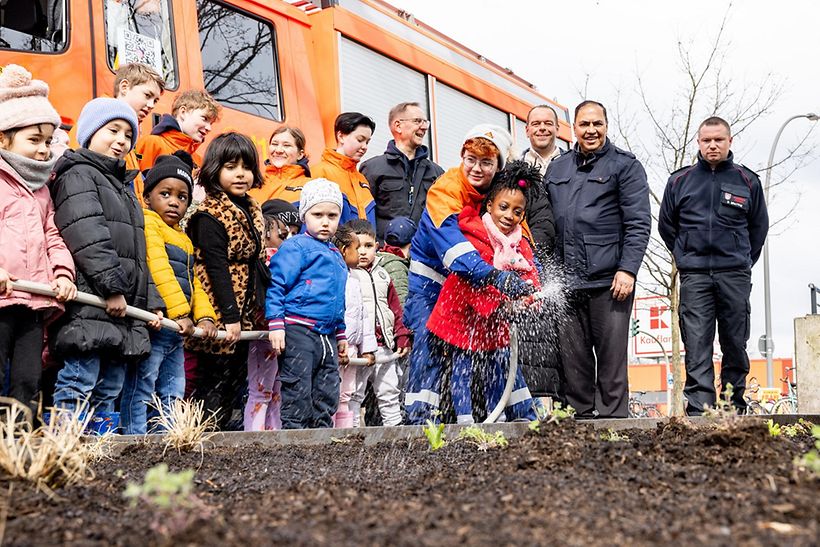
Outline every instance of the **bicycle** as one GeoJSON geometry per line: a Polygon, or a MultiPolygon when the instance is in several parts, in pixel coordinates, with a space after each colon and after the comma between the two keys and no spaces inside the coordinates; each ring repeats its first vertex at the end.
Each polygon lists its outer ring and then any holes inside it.
{"type": "Polygon", "coordinates": [[[744,394],[744,398],[746,405],[745,415],[762,415],[769,414],[769,411],[760,402],[757,397],[752,397],[758,394],[760,387],[759,383],[755,377],[751,377],[744,394]]]}
{"type": "Polygon", "coordinates": [[[628,416],[631,418],[660,418],[661,414],[656,405],[646,404],[639,398],[646,395],[647,391],[638,391],[633,393],[637,396],[631,396],[628,403],[628,416]]]}
{"type": "Polygon", "coordinates": [[[797,414],[797,383],[790,380],[789,373],[797,367],[790,367],[786,369],[786,377],[779,380],[787,385],[787,395],[780,398],[773,405],[771,412],[773,414],[797,414]]]}

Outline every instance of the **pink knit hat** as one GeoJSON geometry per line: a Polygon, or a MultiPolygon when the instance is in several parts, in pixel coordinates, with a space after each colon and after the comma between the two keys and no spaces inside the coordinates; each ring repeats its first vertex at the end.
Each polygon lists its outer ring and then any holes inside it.
{"type": "Polygon", "coordinates": [[[38,80],[32,80],[32,74],[19,65],[9,64],[0,73],[0,131],[47,123],[58,127],[61,122],[60,116],[47,99],[49,88],[45,82],[38,80]]]}

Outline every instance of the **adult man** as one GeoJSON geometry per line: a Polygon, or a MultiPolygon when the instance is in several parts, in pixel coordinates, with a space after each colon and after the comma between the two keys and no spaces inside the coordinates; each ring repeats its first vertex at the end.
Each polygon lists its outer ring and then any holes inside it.
{"type": "Polygon", "coordinates": [[[546,176],[549,195],[556,216],[557,238],[555,256],[566,266],[571,293],[568,316],[561,330],[561,354],[566,384],[567,401],[580,418],[607,417],[626,418],[628,406],[627,351],[629,322],[634,294],[634,284],[649,238],[651,220],[646,173],[634,155],[612,145],[607,137],[607,117],[605,107],[594,101],[584,101],[576,107],[574,127],[577,143],[572,151],[557,158],[550,164],[546,176]]]}
{"type": "Polygon", "coordinates": [[[669,250],[673,253],[680,275],[680,322],[686,351],[685,360],[687,376],[684,392],[687,402],[687,415],[701,415],[706,405],[714,407],[716,400],[712,355],[716,321],[723,359],[721,366],[721,388],[733,385],[732,402],[740,413],[745,409],[744,393],[749,364],[746,346],[749,336],[750,316],[751,268],[759,257],[768,232],[768,214],[762,187],[755,173],[733,161],[730,124],[718,117],[710,117],[701,123],[698,132],[699,156],[695,165],[681,169],[671,175],[666,187],[659,217],[659,232],[669,250]]]}
{"type": "Polygon", "coordinates": [[[541,170],[542,176],[546,174],[547,169],[551,161],[560,155],[560,150],[556,147],[555,142],[559,127],[557,114],[553,107],[543,104],[532,107],[527,116],[526,127],[526,135],[530,142],[530,147],[523,152],[522,159],[541,170]]]}
{"type": "Polygon", "coordinates": [[[388,143],[385,154],[367,160],[360,166],[360,170],[368,180],[376,205],[377,238],[383,242],[385,229],[390,220],[399,216],[410,217],[417,225],[425,206],[427,191],[437,178],[443,174],[443,169],[429,159],[428,148],[422,144],[430,124],[417,102],[402,102],[389,111],[388,124],[394,139],[388,143]]]}

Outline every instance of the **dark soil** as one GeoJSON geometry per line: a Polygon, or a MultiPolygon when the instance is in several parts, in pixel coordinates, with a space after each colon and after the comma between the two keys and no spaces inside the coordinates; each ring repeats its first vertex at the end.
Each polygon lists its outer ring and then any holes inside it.
{"type": "Polygon", "coordinates": [[[248,545],[446,545],[461,544],[506,545],[639,545],[662,544],[755,545],[817,545],[820,541],[820,480],[795,470],[792,459],[808,450],[808,439],[770,438],[765,425],[745,423],[733,429],[707,428],[692,429],[676,421],[652,431],[627,431],[628,441],[605,441],[590,427],[567,420],[558,426],[541,425],[541,432],[511,441],[508,448],[481,452],[465,442],[452,442],[437,452],[428,451],[426,439],[364,447],[361,438],[319,447],[207,448],[200,468],[200,454],[162,454],[162,446],[130,445],[123,453],[96,465],[97,478],[88,483],[59,490],[56,501],[26,484],[15,481],[5,529],[7,545],[154,545],[159,544],[248,545]],[[202,504],[193,518],[181,509],[174,517],[143,504],[132,509],[122,495],[128,481],[141,481],[146,470],[164,460],[174,469],[197,468],[195,493],[202,504]]]}

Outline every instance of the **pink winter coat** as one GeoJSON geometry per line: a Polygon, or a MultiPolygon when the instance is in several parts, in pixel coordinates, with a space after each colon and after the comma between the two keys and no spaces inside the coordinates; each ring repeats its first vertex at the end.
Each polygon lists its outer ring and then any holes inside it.
{"type": "MultiPolygon", "coordinates": [[[[18,279],[50,284],[58,275],[65,275],[73,281],[75,276],[74,262],[54,222],[54,208],[47,185],[33,193],[15,170],[0,157],[0,266],[18,279]]],[[[15,290],[10,297],[0,297],[0,307],[23,305],[36,310],[63,309],[62,305],[52,299],[15,290]]]]}

